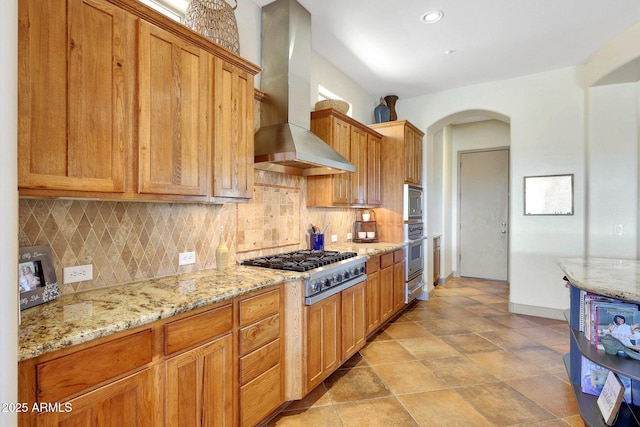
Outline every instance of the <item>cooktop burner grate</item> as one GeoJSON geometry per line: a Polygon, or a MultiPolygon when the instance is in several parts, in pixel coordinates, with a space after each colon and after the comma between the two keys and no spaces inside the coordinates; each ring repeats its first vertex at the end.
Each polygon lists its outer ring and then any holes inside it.
{"type": "Polygon", "coordinates": [[[358,253],[352,252],[322,251],[313,250],[302,250],[285,253],[248,259],[241,262],[241,265],[264,267],[265,268],[295,271],[303,272],[351,258],[356,257],[358,253]]]}

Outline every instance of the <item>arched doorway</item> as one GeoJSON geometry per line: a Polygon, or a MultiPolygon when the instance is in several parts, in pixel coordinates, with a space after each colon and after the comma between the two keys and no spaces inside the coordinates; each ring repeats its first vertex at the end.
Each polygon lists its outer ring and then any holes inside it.
{"type": "MultiPolygon", "coordinates": [[[[440,235],[440,268],[441,274],[439,282],[443,283],[448,277],[464,275],[464,257],[468,260],[481,260],[481,256],[472,252],[461,253],[461,244],[466,238],[479,239],[472,234],[465,234],[464,226],[461,230],[461,204],[466,203],[461,198],[460,153],[475,153],[499,151],[508,152],[510,144],[510,117],[488,110],[467,110],[447,116],[427,128],[427,153],[426,157],[427,167],[427,176],[428,232],[430,236],[440,235]]],[[[504,185],[507,192],[507,197],[503,202],[503,209],[507,216],[498,220],[496,231],[506,246],[499,262],[504,266],[508,266],[508,236],[509,226],[508,215],[509,209],[508,198],[508,154],[507,156],[507,173],[503,176],[507,181],[504,185]]],[[[502,280],[508,280],[508,274],[504,277],[494,277],[473,271],[472,276],[502,280]]],[[[481,238],[479,246],[470,249],[483,251],[487,249],[487,245],[483,246],[481,238]]],[[[480,166],[480,173],[486,168],[494,166],[480,166]]],[[[481,177],[475,178],[471,177],[472,182],[476,179],[486,179],[481,177]]],[[[471,207],[471,211],[477,208],[471,207]]]]}

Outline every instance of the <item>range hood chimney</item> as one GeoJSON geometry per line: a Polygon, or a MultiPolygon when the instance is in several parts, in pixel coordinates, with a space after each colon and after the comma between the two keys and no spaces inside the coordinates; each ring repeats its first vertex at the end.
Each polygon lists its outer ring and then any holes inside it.
{"type": "Polygon", "coordinates": [[[356,171],[355,167],[318,137],[310,131],[310,74],[311,52],[311,17],[308,11],[295,0],[277,0],[262,8],[262,63],[261,90],[269,95],[261,107],[261,128],[255,133],[254,168],[303,176],[322,175],[356,171]]]}

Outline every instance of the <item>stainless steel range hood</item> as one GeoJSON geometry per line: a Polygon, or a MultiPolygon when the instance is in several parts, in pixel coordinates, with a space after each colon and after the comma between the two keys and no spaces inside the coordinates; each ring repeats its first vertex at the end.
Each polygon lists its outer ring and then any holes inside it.
{"type": "Polygon", "coordinates": [[[277,0],[262,8],[262,63],[261,90],[268,95],[261,107],[261,127],[255,135],[255,168],[277,172],[306,176],[313,175],[323,175],[356,171],[355,167],[318,137],[310,131],[310,74],[311,52],[311,17],[308,11],[295,0],[277,0]]]}

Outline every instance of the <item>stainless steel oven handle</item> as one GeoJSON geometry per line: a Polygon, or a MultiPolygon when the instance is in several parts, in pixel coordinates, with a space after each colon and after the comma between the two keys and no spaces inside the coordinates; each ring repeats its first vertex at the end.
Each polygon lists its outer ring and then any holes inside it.
{"type": "Polygon", "coordinates": [[[364,281],[368,277],[366,273],[347,282],[345,282],[337,286],[330,288],[326,291],[321,292],[310,297],[305,297],[305,305],[312,305],[322,300],[327,298],[364,281]]]}

